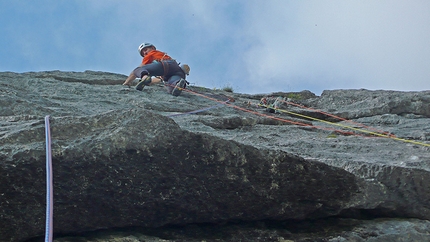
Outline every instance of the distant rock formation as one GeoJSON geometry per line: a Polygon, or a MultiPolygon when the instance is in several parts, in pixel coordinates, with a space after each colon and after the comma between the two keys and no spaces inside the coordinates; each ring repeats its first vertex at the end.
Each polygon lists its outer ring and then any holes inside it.
{"type": "MultiPolygon", "coordinates": [[[[277,223],[285,225],[284,229],[258,226],[254,232],[238,229],[247,240],[258,234],[267,241],[284,241],[310,238],[342,241],[354,238],[359,241],[374,237],[386,242],[405,237],[426,241],[430,227],[430,146],[430,91],[414,92],[355,90],[340,90],[324,91],[320,97],[308,91],[265,95],[239,94],[191,86],[177,98],[167,94],[162,86],[148,86],[141,92],[120,85],[127,76],[117,74],[91,71],[79,72],[48,71],[17,74],[9,72],[0,73],[0,241],[22,241],[43,235],[45,228],[45,148],[44,117],[50,114],[54,180],[54,232],[59,235],[106,229],[136,227],[148,229],[169,226],[211,225],[218,229],[245,223],[277,223]],[[323,234],[317,231],[294,233],[286,224],[295,221],[302,224],[329,219],[332,232],[323,234]],[[277,96],[285,100],[279,112],[271,113],[258,104],[262,96],[277,96]],[[333,114],[344,119],[336,121],[333,114]],[[301,104],[312,109],[303,109],[301,104]]],[[[203,236],[185,240],[212,241],[203,236]]],[[[230,234],[231,241],[240,238],[230,234]]]]}

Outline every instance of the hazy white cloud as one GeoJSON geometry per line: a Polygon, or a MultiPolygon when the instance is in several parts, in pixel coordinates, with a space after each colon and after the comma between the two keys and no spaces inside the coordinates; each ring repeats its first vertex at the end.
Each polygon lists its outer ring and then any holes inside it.
{"type": "Polygon", "coordinates": [[[296,90],[305,84],[309,88],[315,87],[314,91],[333,88],[399,89],[404,90],[429,89],[430,73],[426,68],[430,63],[430,54],[427,42],[430,32],[428,11],[430,7],[430,2],[380,1],[302,1],[294,5],[283,4],[283,9],[279,1],[267,1],[264,6],[256,4],[252,15],[262,14],[265,18],[256,20],[250,24],[257,34],[254,36],[261,45],[248,51],[245,57],[248,62],[249,71],[254,68],[253,59],[258,59],[261,63],[260,69],[250,78],[256,87],[264,88],[265,83],[261,83],[262,78],[272,81],[274,87],[282,88],[286,87],[296,90]]]}
{"type": "Polygon", "coordinates": [[[32,7],[28,2],[24,8],[20,2],[0,3],[0,19],[4,24],[0,28],[5,35],[0,44],[9,47],[0,51],[0,63],[3,71],[24,71],[57,69],[81,71],[91,69],[127,74],[141,62],[136,47],[142,42],[150,42],[180,61],[190,63],[192,70],[188,80],[199,85],[218,88],[228,85],[240,92],[255,93],[281,91],[300,91],[306,89],[320,94],[323,89],[356,88],[406,90],[430,90],[430,48],[427,42],[430,36],[430,2],[425,0],[408,1],[398,0],[363,1],[341,0],[310,1],[260,0],[222,0],[214,1],[192,0],[100,1],[96,0],[59,2],[52,0],[42,0],[32,7]]]}

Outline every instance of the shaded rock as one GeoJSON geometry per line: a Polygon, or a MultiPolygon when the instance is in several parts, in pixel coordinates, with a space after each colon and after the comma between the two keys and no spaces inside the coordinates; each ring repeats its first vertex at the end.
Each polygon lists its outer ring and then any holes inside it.
{"type": "MultiPolygon", "coordinates": [[[[52,119],[54,176],[55,232],[64,233],[114,227],[136,226],[157,227],[168,224],[213,223],[232,220],[295,219],[316,218],[334,215],[344,208],[358,188],[354,176],[348,172],[316,162],[310,162],[283,152],[260,149],[200,134],[194,134],[181,130],[172,120],[144,110],[132,110],[120,112],[115,111],[89,117],[61,117],[52,119]]],[[[43,125],[38,121],[30,121],[27,129],[6,136],[2,141],[3,148],[12,145],[10,154],[2,158],[1,183],[10,188],[2,196],[2,220],[10,226],[2,226],[1,234],[13,239],[20,239],[40,234],[43,230],[44,204],[44,175],[42,166],[44,157],[43,143],[36,140],[43,140],[43,125]],[[8,143],[14,139],[18,143],[8,143]]]]}
{"type": "Polygon", "coordinates": [[[120,242],[137,241],[164,241],[177,242],[181,241],[194,242],[208,241],[206,242],[225,241],[271,241],[275,242],[284,241],[295,241],[299,242],[306,241],[382,241],[390,242],[403,241],[430,241],[430,222],[413,219],[406,220],[402,219],[376,219],[370,220],[340,219],[331,218],[323,220],[278,222],[279,223],[264,221],[241,223],[234,223],[219,225],[201,225],[173,226],[156,229],[147,229],[141,228],[127,229],[123,229],[115,231],[100,231],[81,234],[80,237],[65,237],[59,238],[55,241],[62,242],[89,241],[116,241],[120,242]]]}

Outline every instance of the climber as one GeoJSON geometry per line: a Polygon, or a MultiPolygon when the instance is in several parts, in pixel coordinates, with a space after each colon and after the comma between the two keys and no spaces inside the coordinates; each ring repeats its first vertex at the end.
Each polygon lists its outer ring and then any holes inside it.
{"type": "Polygon", "coordinates": [[[189,75],[190,67],[185,64],[180,66],[177,62],[164,52],[158,51],[154,45],[149,43],[142,43],[138,48],[139,53],[143,58],[141,65],[134,69],[122,85],[131,86],[132,82],[137,78],[141,78],[136,87],[137,90],[142,91],[144,86],[159,83],[164,80],[168,92],[175,96],[179,96],[187,84],[186,75],[189,75]]]}

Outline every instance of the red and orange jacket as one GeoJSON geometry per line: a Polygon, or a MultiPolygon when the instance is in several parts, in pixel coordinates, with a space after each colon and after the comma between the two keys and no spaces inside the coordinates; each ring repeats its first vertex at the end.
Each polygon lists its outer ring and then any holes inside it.
{"type": "Polygon", "coordinates": [[[144,65],[152,63],[154,61],[169,60],[173,59],[165,53],[157,50],[152,50],[154,51],[151,51],[144,57],[142,61],[142,65],[144,65]]]}

